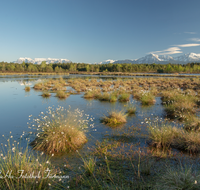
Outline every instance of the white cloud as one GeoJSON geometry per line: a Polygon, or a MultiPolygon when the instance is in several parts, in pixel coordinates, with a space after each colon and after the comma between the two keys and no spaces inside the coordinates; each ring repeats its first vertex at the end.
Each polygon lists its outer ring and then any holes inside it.
{"type": "Polygon", "coordinates": [[[177,47],[172,47],[161,51],[149,52],[150,53],[154,53],[158,55],[162,55],[173,54],[182,53],[182,51],[180,51],[181,49],[177,47]]]}
{"type": "Polygon", "coordinates": [[[182,47],[189,47],[200,46],[200,44],[183,44],[181,45],[177,45],[175,46],[182,47]]]}
{"type": "Polygon", "coordinates": [[[192,34],[196,34],[196,32],[185,32],[183,33],[192,34]]]}
{"type": "MultiPolygon", "coordinates": [[[[175,46],[161,51],[148,52],[150,53],[160,55],[165,55],[172,54],[183,53],[179,47],[189,47],[200,46],[200,44],[195,43],[193,44],[187,44],[173,45],[175,46]]],[[[198,39],[199,40],[200,42],[200,39],[198,39]]]]}
{"type": "Polygon", "coordinates": [[[189,40],[197,42],[200,42],[200,38],[190,38],[189,40]]]}

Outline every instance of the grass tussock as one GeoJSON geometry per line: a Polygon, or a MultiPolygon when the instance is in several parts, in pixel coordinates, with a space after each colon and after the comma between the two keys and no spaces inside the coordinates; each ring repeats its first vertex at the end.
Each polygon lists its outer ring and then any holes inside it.
{"type": "Polygon", "coordinates": [[[30,91],[30,86],[25,86],[25,91],[28,92],[30,91]]]}
{"type": "Polygon", "coordinates": [[[131,115],[136,113],[136,107],[132,104],[131,103],[127,105],[127,112],[130,116],[131,115]]]}
{"type": "Polygon", "coordinates": [[[151,145],[156,146],[156,148],[159,148],[168,149],[174,141],[174,139],[178,137],[180,132],[182,132],[177,128],[167,124],[163,124],[160,126],[156,125],[154,126],[150,126],[149,129],[149,136],[151,140],[152,140],[151,145]]]}
{"type": "Polygon", "coordinates": [[[61,91],[57,91],[56,96],[61,99],[62,99],[66,98],[70,95],[64,91],[60,90],[61,91]]]}
{"type": "Polygon", "coordinates": [[[112,102],[116,102],[118,99],[118,95],[116,93],[112,93],[111,92],[109,101],[112,102]]]}
{"type": "Polygon", "coordinates": [[[102,122],[106,124],[111,126],[115,126],[119,124],[126,123],[126,121],[127,113],[126,115],[124,111],[111,111],[108,116],[106,116],[102,118],[102,122]]]}
{"type": "Polygon", "coordinates": [[[44,97],[50,97],[52,95],[49,93],[50,92],[44,91],[42,95],[44,97]]]}
{"type": "Polygon", "coordinates": [[[162,97],[163,105],[165,106],[165,110],[169,118],[175,119],[175,118],[183,121],[184,119],[185,121],[187,120],[191,117],[189,116],[193,114],[196,112],[196,106],[197,97],[190,94],[193,94],[191,93],[187,93],[183,92],[179,89],[175,90],[162,91],[162,97]]]}
{"type": "Polygon", "coordinates": [[[43,88],[43,83],[40,82],[40,83],[35,84],[33,88],[36,90],[42,90],[43,88]]]}
{"type": "Polygon", "coordinates": [[[81,111],[77,110],[73,112],[68,110],[67,112],[63,107],[58,107],[55,112],[54,110],[53,112],[51,108],[49,108],[49,114],[45,116],[38,120],[37,119],[37,124],[34,126],[37,126],[37,130],[39,130],[35,139],[31,144],[33,147],[33,149],[43,151],[49,154],[54,153],[66,152],[76,150],[80,148],[83,144],[87,142],[87,139],[84,131],[87,126],[88,120],[83,120],[81,111]]]}
{"type": "Polygon", "coordinates": [[[110,94],[106,92],[103,93],[103,95],[102,93],[98,99],[101,101],[109,101],[110,99],[110,94]]]}
{"type": "Polygon", "coordinates": [[[156,101],[155,102],[155,97],[153,96],[154,95],[149,92],[145,92],[141,94],[141,98],[140,99],[142,103],[142,105],[153,105],[156,101]]]}
{"type": "Polygon", "coordinates": [[[125,93],[121,94],[119,97],[119,101],[121,102],[125,102],[129,101],[130,95],[131,94],[125,93]]]}
{"type": "Polygon", "coordinates": [[[200,182],[199,184],[200,179],[200,175],[197,175],[193,170],[192,172],[192,168],[185,165],[185,166],[180,165],[177,169],[175,168],[167,167],[166,170],[165,174],[161,176],[158,180],[156,185],[155,188],[159,190],[166,189],[170,190],[179,189],[189,189],[196,190],[200,189],[200,182]]]}
{"type": "Polygon", "coordinates": [[[172,127],[171,125],[167,124],[162,124],[159,126],[160,125],[150,126],[149,129],[149,133],[151,141],[151,145],[156,147],[157,148],[166,150],[172,147],[185,151],[189,152],[194,153],[200,152],[200,133],[198,132],[193,131],[189,132],[181,128],[179,128],[175,126],[172,127]]]}

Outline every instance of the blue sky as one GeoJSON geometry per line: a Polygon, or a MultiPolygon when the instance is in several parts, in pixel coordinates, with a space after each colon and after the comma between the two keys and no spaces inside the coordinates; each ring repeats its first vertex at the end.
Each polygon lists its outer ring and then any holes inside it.
{"type": "Polygon", "coordinates": [[[99,62],[109,59],[117,60],[124,59],[136,59],[151,53],[162,55],[167,55],[176,56],[191,52],[200,53],[200,12],[199,10],[200,4],[199,0],[123,0],[7,0],[5,1],[1,0],[0,5],[1,9],[0,14],[0,61],[8,61],[6,62],[16,61],[19,57],[40,58],[64,58],[76,62],[92,63],[99,62]]]}

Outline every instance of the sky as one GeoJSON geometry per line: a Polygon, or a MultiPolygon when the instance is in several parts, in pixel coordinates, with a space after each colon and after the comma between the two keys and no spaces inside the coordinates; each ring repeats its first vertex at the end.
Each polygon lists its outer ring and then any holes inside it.
{"type": "Polygon", "coordinates": [[[96,63],[110,59],[114,60],[133,59],[137,59],[145,56],[150,53],[161,55],[179,56],[186,53],[200,53],[200,13],[199,9],[200,5],[200,0],[116,0],[7,0],[5,1],[1,0],[0,5],[1,9],[0,14],[0,61],[10,62],[15,61],[20,57],[39,58],[57,58],[68,59],[73,62],[92,63],[96,63]]]}

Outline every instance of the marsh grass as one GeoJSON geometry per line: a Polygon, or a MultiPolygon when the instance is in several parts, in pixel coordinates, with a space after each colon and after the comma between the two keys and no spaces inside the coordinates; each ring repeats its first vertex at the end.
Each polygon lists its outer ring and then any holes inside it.
{"type": "MultiPolygon", "coordinates": [[[[97,144],[97,146],[92,153],[92,158],[96,157],[98,158],[95,162],[95,168],[91,175],[87,175],[89,174],[84,169],[81,174],[75,177],[70,183],[70,187],[73,189],[79,188],[82,189],[104,189],[108,190],[113,189],[122,189],[126,190],[137,189],[151,189],[155,183],[155,178],[157,174],[156,174],[154,170],[155,164],[154,159],[147,156],[144,152],[138,151],[134,151],[130,150],[130,155],[124,149],[124,145],[123,143],[103,141],[102,143],[97,144]],[[154,176],[154,178],[151,177],[154,176]]],[[[92,162],[92,169],[93,167],[93,160],[92,162]]]]}
{"type": "Polygon", "coordinates": [[[179,128],[175,126],[172,127],[171,125],[163,123],[164,124],[151,126],[149,128],[149,137],[151,140],[151,146],[155,146],[156,148],[166,150],[170,149],[170,147],[172,147],[185,151],[192,153],[195,153],[200,152],[200,133],[195,131],[191,131],[189,132],[181,128],[179,128]]]}
{"type": "Polygon", "coordinates": [[[90,175],[94,175],[95,168],[96,164],[96,158],[92,157],[90,157],[87,159],[82,158],[83,160],[84,165],[83,166],[85,170],[86,174],[90,175]]]}
{"type": "Polygon", "coordinates": [[[119,97],[119,101],[121,102],[125,102],[129,101],[130,95],[129,93],[122,93],[119,97]]]}
{"type": "Polygon", "coordinates": [[[102,93],[98,99],[101,101],[109,101],[110,99],[110,94],[106,92],[103,93],[103,95],[102,93]]]}
{"type": "Polygon", "coordinates": [[[156,101],[155,102],[155,98],[152,93],[151,95],[151,92],[144,92],[143,94],[142,92],[140,99],[142,103],[142,105],[153,105],[156,101]]]}
{"type": "Polygon", "coordinates": [[[50,97],[51,95],[48,91],[44,91],[42,95],[44,97],[50,97]]]}
{"type": "Polygon", "coordinates": [[[126,119],[127,115],[122,109],[122,111],[118,111],[114,110],[114,111],[109,112],[108,118],[107,116],[104,116],[101,120],[102,122],[110,126],[114,126],[124,123],[126,123],[126,119]]]}
{"type": "Polygon", "coordinates": [[[127,106],[127,112],[130,116],[131,115],[136,113],[136,108],[132,103],[128,103],[127,106]]]}
{"type": "Polygon", "coordinates": [[[183,132],[179,130],[179,129],[168,124],[161,124],[160,126],[158,125],[150,126],[149,129],[149,136],[152,141],[151,144],[152,146],[156,146],[156,148],[168,149],[174,141],[174,139],[178,137],[180,132],[183,132]]]}
{"type": "Polygon", "coordinates": [[[42,90],[43,88],[43,83],[40,82],[40,83],[35,84],[33,88],[36,90],[42,90]]]}
{"type": "Polygon", "coordinates": [[[30,91],[30,86],[25,86],[25,91],[28,92],[30,91]]]}
{"type": "Polygon", "coordinates": [[[65,92],[66,91],[59,90],[61,91],[57,91],[56,94],[56,96],[61,99],[63,99],[67,98],[70,94],[65,92]]]}
{"type": "Polygon", "coordinates": [[[84,98],[90,98],[88,99],[92,98],[90,99],[94,98],[95,92],[93,91],[88,91],[84,94],[84,98]]]}
{"type": "Polygon", "coordinates": [[[56,175],[57,170],[51,166],[49,159],[38,155],[37,156],[32,152],[28,150],[28,145],[24,150],[19,144],[19,142],[13,141],[12,143],[12,135],[11,138],[7,139],[8,143],[4,145],[2,145],[0,157],[0,166],[1,176],[0,183],[1,189],[19,190],[24,189],[28,189],[32,190],[36,189],[41,190],[45,189],[49,189],[50,185],[53,187],[55,183],[55,181],[53,178],[49,178],[48,171],[49,170],[51,171],[51,175],[56,175]]]}
{"type": "Polygon", "coordinates": [[[195,113],[196,111],[196,105],[197,97],[192,95],[185,92],[183,92],[179,89],[175,90],[163,91],[162,94],[162,100],[165,107],[165,111],[166,111],[168,117],[172,119],[176,119],[175,118],[183,121],[186,120],[190,119],[191,115],[195,113]]]}
{"type": "Polygon", "coordinates": [[[86,143],[87,142],[87,138],[85,134],[85,130],[87,127],[89,121],[83,117],[83,112],[82,112],[78,109],[73,112],[70,110],[66,110],[62,107],[58,107],[57,109],[53,111],[53,110],[54,109],[50,108],[49,109],[48,115],[43,116],[39,119],[34,120],[35,124],[34,125],[38,131],[35,140],[31,142],[33,149],[43,151],[47,153],[48,154],[65,152],[72,151],[76,150],[82,147],[82,145],[86,143]]]}
{"type": "Polygon", "coordinates": [[[166,189],[170,190],[179,189],[191,189],[196,190],[200,189],[200,175],[197,175],[197,173],[192,171],[192,168],[185,165],[185,166],[180,165],[176,170],[176,168],[166,167],[166,172],[165,174],[161,176],[156,185],[155,188],[159,190],[166,189]]]}
{"type": "Polygon", "coordinates": [[[109,101],[112,102],[116,102],[118,98],[118,95],[115,93],[111,93],[110,96],[109,101]]]}

